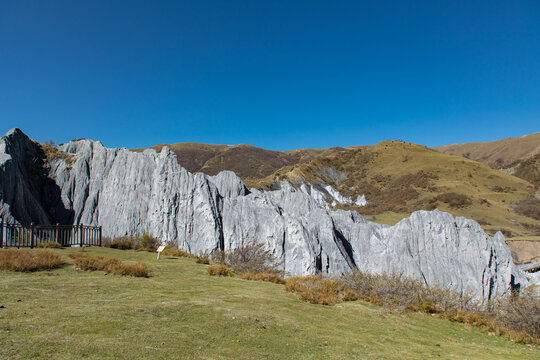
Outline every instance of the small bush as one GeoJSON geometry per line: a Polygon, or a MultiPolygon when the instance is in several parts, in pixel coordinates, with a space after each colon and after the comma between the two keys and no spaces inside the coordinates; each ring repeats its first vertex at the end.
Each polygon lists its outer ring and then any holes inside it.
{"type": "Polygon", "coordinates": [[[210,264],[210,261],[208,257],[197,257],[196,259],[196,263],[203,264],[208,264],[206,265],[210,264]]]}
{"type": "Polygon", "coordinates": [[[146,232],[138,239],[142,247],[143,248],[147,249],[151,249],[155,251],[158,247],[160,243],[160,240],[152,236],[150,233],[146,232]]]}
{"type": "Polygon", "coordinates": [[[225,264],[226,262],[227,257],[226,253],[223,250],[215,249],[211,252],[210,257],[210,258],[213,262],[221,264],[225,264]]]}
{"type": "Polygon", "coordinates": [[[100,256],[95,256],[87,254],[71,254],[68,256],[74,260],[74,266],[80,270],[91,271],[102,270],[109,274],[139,277],[149,277],[150,275],[144,263],[130,264],[122,263],[119,259],[110,257],[100,256]]]}
{"type": "Polygon", "coordinates": [[[4,270],[24,272],[31,272],[45,270],[50,270],[59,267],[64,263],[61,258],[61,257],[49,251],[36,251],[22,250],[6,249],[4,250],[0,250],[0,270],[4,270]]]}
{"type": "Polygon", "coordinates": [[[285,290],[291,292],[297,293],[302,299],[314,304],[333,305],[342,301],[345,297],[350,298],[350,291],[346,290],[342,283],[335,279],[325,279],[319,276],[297,276],[286,279],[285,286],[285,290]]]}
{"type": "Polygon", "coordinates": [[[449,192],[440,195],[436,197],[436,199],[445,203],[449,205],[450,207],[455,208],[462,208],[468,206],[472,204],[472,200],[467,196],[463,194],[459,194],[454,192],[449,192]]]}
{"type": "Polygon", "coordinates": [[[505,298],[499,300],[495,307],[497,310],[497,320],[507,328],[517,332],[522,332],[537,340],[527,339],[527,341],[540,343],[540,297],[531,290],[526,289],[523,293],[505,298]]]}
{"type": "Polygon", "coordinates": [[[107,273],[124,276],[143,277],[149,277],[150,274],[145,264],[140,262],[134,264],[118,263],[113,264],[109,265],[106,269],[107,273]]]}
{"type": "Polygon", "coordinates": [[[110,257],[89,255],[89,254],[80,253],[78,254],[69,254],[68,256],[74,260],[74,266],[79,269],[87,271],[106,270],[110,265],[121,263],[119,259],[110,257]]]}
{"type": "Polygon", "coordinates": [[[38,248],[60,248],[62,247],[60,243],[52,241],[46,241],[48,242],[39,243],[35,246],[38,248]]]}
{"type": "Polygon", "coordinates": [[[247,280],[262,281],[264,281],[279,284],[284,284],[286,283],[285,279],[278,275],[274,273],[243,273],[239,275],[239,278],[247,280]]]}
{"type": "Polygon", "coordinates": [[[512,191],[512,189],[508,187],[504,186],[496,185],[492,186],[491,185],[490,190],[491,190],[495,192],[503,193],[507,193],[512,191]]]}
{"type": "Polygon", "coordinates": [[[197,258],[197,256],[193,254],[167,246],[164,250],[163,249],[162,255],[169,256],[182,257],[193,258],[197,258]]]}
{"type": "MultiPolygon", "coordinates": [[[[106,245],[103,245],[114,249],[127,250],[137,249],[141,247],[141,245],[137,238],[124,236],[122,237],[118,237],[106,242],[106,245]]],[[[104,244],[104,242],[101,243],[104,244]]]]}
{"type": "Polygon", "coordinates": [[[207,274],[213,276],[226,276],[230,277],[234,276],[234,273],[230,268],[223,264],[217,264],[211,266],[207,268],[207,274]]]}
{"type": "Polygon", "coordinates": [[[264,248],[264,244],[251,241],[245,245],[225,254],[225,263],[238,273],[268,273],[283,274],[283,270],[279,269],[283,262],[277,262],[276,259],[272,253],[264,248]]]}

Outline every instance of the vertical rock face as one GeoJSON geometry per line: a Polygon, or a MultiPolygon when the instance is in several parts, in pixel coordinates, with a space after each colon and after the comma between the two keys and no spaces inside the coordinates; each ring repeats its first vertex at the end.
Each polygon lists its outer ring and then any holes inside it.
{"type": "Polygon", "coordinates": [[[439,285],[461,291],[470,291],[485,300],[506,293],[512,284],[524,286],[528,283],[524,275],[513,263],[502,234],[489,237],[476,222],[438,211],[418,211],[394,226],[390,226],[368,222],[356,212],[327,210],[319,199],[284,182],[280,190],[264,192],[255,190],[249,191],[241,180],[232,172],[223,172],[215,176],[189,173],[179,165],[174,154],[166,147],[159,154],[153,150],[137,153],[122,149],[108,149],[98,142],[87,140],[74,141],[59,147],[63,154],[72,154],[74,160],[70,163],[61,156],[46,159],[42,148],[16,128],[0,139],[0,215],[5,219],[22,223],[34,222],[44,224],[57,222],[103,226],[104,236],[130,235],[148,231],[163,240],[175,242],[181,249],[194,253],[208,253],[215,249],[231,250],[251,241],[263,242],[283,262],[284,270],[291,275],[312,274],[316,273],[339,274],[355,269],[375,273],[399,273],[419,279],[430,285],[439,285]]]}

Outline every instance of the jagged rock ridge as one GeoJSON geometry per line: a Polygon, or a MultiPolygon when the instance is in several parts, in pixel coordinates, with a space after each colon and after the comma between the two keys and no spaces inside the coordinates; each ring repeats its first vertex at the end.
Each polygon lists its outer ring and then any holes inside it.
{"type": "Polygon", "coordinates": [[[12,221],[44,223],[57,222],[96,225],[102,225],[104,235],[113,236],[138,233],[147,230],[164,241],[175,241],[181,249],[194,253],[208,253],[215,249],[231,250],[253,240],[263,242],[283,262],[284,270],[292,275],[317,273],[338,274],[355,269],[377,273],[400,273],[423,280],[426,284],[450,287],[459,291],[469,290],[485,300],[506,293],[511,285],[527,285],[527,278],[514,264],[502,235],[488,236],[476,222],[438,211],[418,211],[394,226],[370,223],[357,213],[348,211],[330,211],[308,194],[286,182],[281,183],[281,189],[273,191],[248,190],[240,178],[230,171],[211,176],[200,173],[193,175],[179,165],[174,153],[164,146],[160,153],[150,149],[140,153],[122,149],[107,149],[99,141],[79,140],[60,146],[59,150],[73,155],[74,162],[69,163],[61,156],[45,160],[40,145],[30,139],[18,129],[13,129],[0,139],[0,216],[12,221]]]}

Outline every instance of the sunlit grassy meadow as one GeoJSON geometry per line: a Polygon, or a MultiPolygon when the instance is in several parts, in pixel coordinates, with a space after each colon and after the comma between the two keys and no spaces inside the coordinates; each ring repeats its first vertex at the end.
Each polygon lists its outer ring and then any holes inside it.
{"type": "MultiPolygon", "coordinates": [[[[538,359],[540,352],[525,345],[513,343],[500,336],[490,336],[487,332],[418,313],[401,314],[358,301],[329,306],[315,305],[299,300],[295,294],[285,292],[282,285],[231,278],[206,276],[207,265],[197,264],[194,259],[163,256],[158,262],[154,253],[88,247],[87,254],[113,256],[127,262],[145,261],[153,275],[150,279],[107,275],[100,271],[92,272],[78,271],[70,264],[51,271],[28,273],[0,271],[0,320],[0,359],[78,359],[82,358],[105,359],[136,359],[141,358],[164,359],[433,359],[538,359]]],[[[51,249],[68,263],[72,261],[67,255],[82,249],[51,249]]]]}

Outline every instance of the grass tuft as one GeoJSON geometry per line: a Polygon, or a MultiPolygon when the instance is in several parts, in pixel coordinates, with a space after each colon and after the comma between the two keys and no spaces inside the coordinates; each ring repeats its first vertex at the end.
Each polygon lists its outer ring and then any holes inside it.
{"type": "Polygon", "coordinates": [[[210,264],[210,261],[208,257],[197,257],[196,259],[196,263],[201,264],[208,264],[206,265],[210,264]]]}
{"type": "Polygon", "coordinates": [[[71,254],[68,256],[74,260],[74,266],[78,269],[86,271],[93,271],[102,270],[109,274],[139,277],[149,277],[150,274],[145,264],[140,262],[135,264],[130,264],[122,263],[119,259],[111,257],[88,255],[90,254],[71,254]]]}
{"type": "Polygon", "coordinates": [[[53,241],[46,241],[48,242],[39,243],[35,246],[38,248],[60,248],[62,247],[60,243],[53,241]]]}
{"type": "Polygon", "coordinates": [[[181,257],[193,258],[197,258],[197,256],[184,251],[173,248],[173,247],[168,246],[163,250],[162,255],[168,256],[181,257]]]}
{"type": "Polygon", "coordinates": [[[207,274],[213,276],[221,276],[230,277],[234,276],[234,272],[227,266],[223,264],[217,264],[211,266],[207,268],[207,274]]]}
{"type": "Polygon", "coordinates": [[[251,273],[247,272],[249,273],[241,273],[238,277],[242,279],[248,280],[269,282],[279,284],[285,284],[286,282],[284,278],[283,278],[277,274],[273,273],[251,273]]]}
{"type": "Polygon", "coordinates": [[[48,251],[33,251],[25,250],[5,249],[0,251],[0,270],[16,271],[21,272],[32,272],[36,271],[49,270],[60,267],[64,263],[59,256],[48,251]]]}

